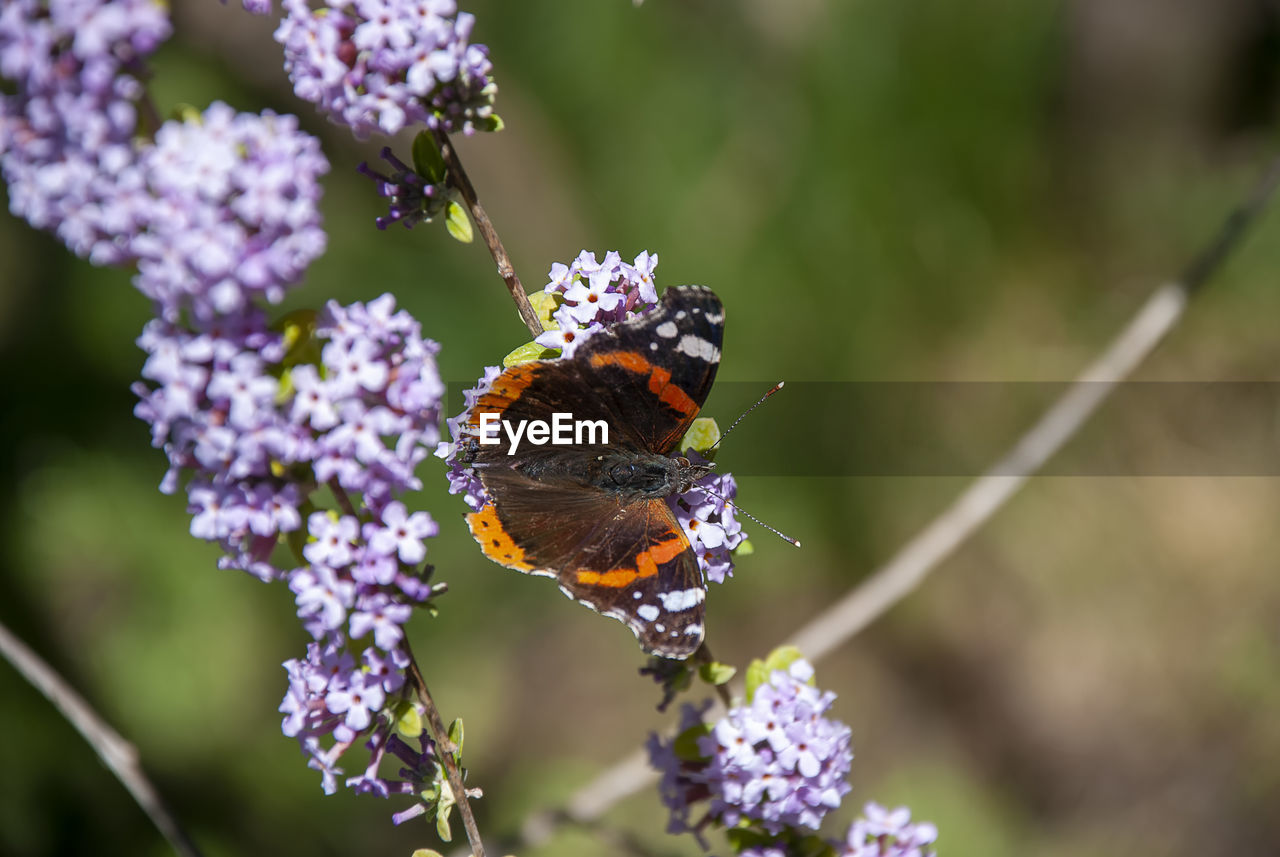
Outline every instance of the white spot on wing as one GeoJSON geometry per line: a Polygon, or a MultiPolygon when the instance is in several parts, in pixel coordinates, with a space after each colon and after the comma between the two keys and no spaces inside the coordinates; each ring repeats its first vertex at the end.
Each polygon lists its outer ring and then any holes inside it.
{"type": "Polygon", "coordinates": [[[720,351],[710,342],[698,336],[687,334],[681,338],[675,350],[679,352],[711,363],[720,361],[720,351]]]}
{"type": "Polygon", "coordinates": [[[655,605],[649,604],[643,604],[637,608],[636,612],[643,620],[650,622],[654,621],[660,614],[659,610],[655,605]]]}
{"type": "Polygon", "coordinates": [[[714,314],[708,313],[705,320],[714,325],[720,324],[724,322],[724,314],[714,314]]]}
{"type": "Polygon", "coordinates": [[[661,633],[666,630],[665,625],[661,624],[662,623],[658,623],[654,625],[656,632],[661,633]]]}
{"type": "Polygon", "coordinates": [[[668,611],[675,612],[686,610],[691,608],[702,602],[705,596],[705,590],[700,587],[694,587],[690,589],[659,593],[659,597],[668,611]]]}
{"type": "Polygon", "coordinates": [[[674,338],[678,333],[678,326],[673,322],[669,320],[659,325],[656,330],[657,335],[664,338],[674,338]]]}

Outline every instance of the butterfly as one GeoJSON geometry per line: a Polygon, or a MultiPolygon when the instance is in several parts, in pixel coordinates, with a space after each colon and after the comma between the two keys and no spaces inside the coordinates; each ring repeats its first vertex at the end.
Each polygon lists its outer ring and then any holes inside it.
{"type": "Polygon", "coordinates": [[[714,292],[701,286],[667,288],[657,308],[594,333],[565,358],[527,362],[506,369],[470,409],[466,420],[467,457],[488,494],[484,506],[466,517],[469,529],[487,557],[510,569],[555,578],[567,596],[630,627],[645,652],[669,658],[687,658],[703,641],[706,585],[694,550],[668,502],[711,471],[710,466],[671,456],[700,410],[712,386],[720,362],[725,310],[714,292]]]}

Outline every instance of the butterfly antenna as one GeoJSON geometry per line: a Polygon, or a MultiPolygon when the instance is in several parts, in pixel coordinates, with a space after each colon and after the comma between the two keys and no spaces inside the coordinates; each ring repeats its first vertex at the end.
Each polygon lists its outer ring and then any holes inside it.
{"type": "MultiPolygon", "coordinates": [[[[714,450],[733,430],[746,416],[762,404],[769,398],[779,391],[784,387],[785,382],[780,381],[770,389],[755,403],[744,411],[730,426],[711,447],[706,450],[704,454],[714,450]]],[[[768,525],[762,524],[760,525],[768,527],[768,525]]]]}
{"type": "MultiPolygon", "coordinates": [[[[782,539],[796,547],[801,547],[800,541],[789,536],[752,515],[735,502],[704,486],[700,485],[696,488],[719,499],[727,505],[733,506],[737,511],[747,517],[752,521],[768,530],[782,539]]],[[[766,397],[777,391],[775,387],[766,397]]]]}

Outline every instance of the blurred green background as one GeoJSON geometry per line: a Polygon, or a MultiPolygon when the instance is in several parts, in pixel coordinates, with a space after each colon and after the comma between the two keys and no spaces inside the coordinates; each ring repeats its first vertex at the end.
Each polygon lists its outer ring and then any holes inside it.
{"type": "MultiPolygon", "coordinates": [[[[659,252],[658,283],[712,285],[729,308],[722,381],[1064,381],[1074,376],[1162,280],[1177,273],[1277,148],[1280,12],[1266,0],[970,0],[738,0],[487,1],[466,3],[495,62],[505,132],[461,142],[462,157],[528,288],[581,249],[659,252]]],[[[818,667],[855,739],[854,792],[826,829],[834,835],[865,800],[907,804],[940,827],[945,856],[1262,854],[1280,851],[1280,483],[1270,478],[1111,477],[1037,479],[904,604],[818,667]]],[[[0,216],[1,619],[47,658],[136,746],[156,783],[208,854],[403,854],[436,841],[428,823],[389,824],[404,802],[321,792],[318,777],[278,729],[285,661],[304,649],[288,590],[215,569],[216,550],[189,537],[183,500],[156,492],[165,464],[131,411],[141,356],[133,342],[149,311],[123,274],[92,269],[10,216],[0,216]]],[[[451,587],[438,619],[416,618],[410,636],[446,717],[465,716],[471,782],[484,788],[479,824],[493,836],[514,834],[529,811],[554,806],[665,723],[629,633],[567,601],[548,581],[522,577],[482,560],[432,458],[420,470],[428,488],[414,502],[442,522],[429,554],[451,587]]],[[[322,139],[333,166],[323,203],[331,245],[289,305],[370,299],[389,289],[442,345],[441,372],[460,389],[524,338],[483,247],[458,245],[437,228],[374,230],[379,201],[353,168],[382,144],[358,145],[291,96],[267,22],[205,0],[175,1],[176,34],[155,59],[154,93],[163,108],[225,99],[239,109],[293,111],[322,139]]],[[[756,551],[709,600],[710,642],[720,659],[742,664],[766,651],[888,557],[963,488],[963,478],[779,478],[743,478],[739,497],[750,511],[805,541],[801,552],[756,532],[756,551]]],[[[78,736],[7,664],[0,671],[0,854],[166,854],[154,829],[78,736]]],[[[1150,380],[1275,380],[1280,359],[1280,217],[1271,215],[1138,376],[1150,380]]],[[[698,854],[691,837],[670,838],[651,788],[616,807],[607,818],[658,854],[698,854]]],[[[954,433],[1011,438],[1027,423],[1025,411],[951,411],[924,426],[943,448],[954,433]]],[[[616,854],[617,843],[573,829],[521,855],[616,854]]],[[[1088,437],[1120,430],[1176,455],[1177,425],[1112,426],[1104,408],[1088,437]]],[[[820,413],[789,413],[785,393],[768,405],[793,425],[784,442],[797,460],[820,413]]],[[[762,442],[748,420],[718,460],[762,442]]]]}

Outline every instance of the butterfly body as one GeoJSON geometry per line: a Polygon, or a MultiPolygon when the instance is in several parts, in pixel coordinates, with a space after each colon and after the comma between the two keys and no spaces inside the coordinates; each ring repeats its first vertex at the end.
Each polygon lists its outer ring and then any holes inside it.
{"type": "Polygon", "coordinates": [[[566,358],[520,364],[506,370],[472,406],[467,424],[474,435],[480,432],[483,414],[495,414],[504,422],[552,421],[559,414],[607,425],[607,440],[585,444],[504,446],[471,444],[465,452],[485,488],[487,503],[466,520],[486,556],[503,565],[527,573],[555,577],[566,595],[628,625],[648,653],[683,659],[696,650],[702,641],[705,587],[694,550],[676,518],[668,499],[685,492],[711,468],[670,455],[697,415],[713,383],[720,356],[724,316],[720,300],[703,287],[669,288],[656,309],[594,334],[566,358]]]}

